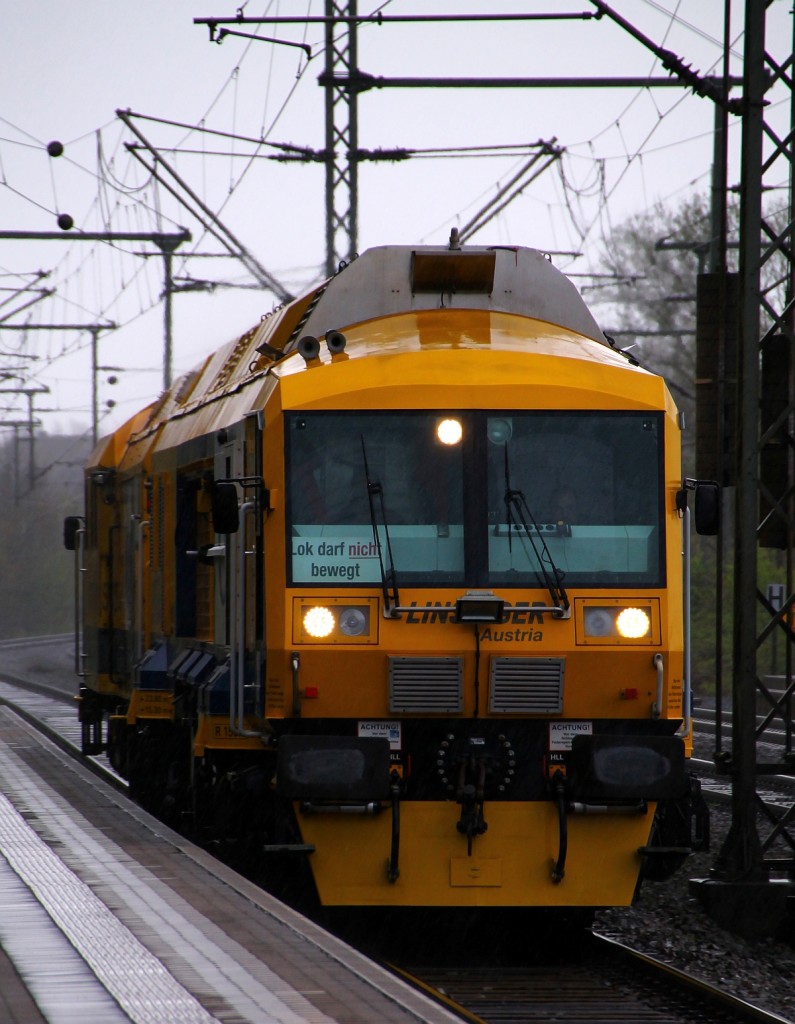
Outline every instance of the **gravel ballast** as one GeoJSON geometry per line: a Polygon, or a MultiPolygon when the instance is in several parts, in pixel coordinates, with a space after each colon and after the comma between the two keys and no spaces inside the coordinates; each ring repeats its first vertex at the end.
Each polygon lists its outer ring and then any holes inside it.
{"type": "Polygon", "coordinates": [[[725,804],[711,804],[712,851],[692,855],[679,872],[666,882],[644,882],[636,904],[629,908],[617,908],[598,912],[593,930],[664,962],[789,1021],[795,1021],[795,949],[790,945],[768,938],[750,941],[719,927],[689,890],[689,880],[708,877],[731,822],[730,807],[725,804]]]}

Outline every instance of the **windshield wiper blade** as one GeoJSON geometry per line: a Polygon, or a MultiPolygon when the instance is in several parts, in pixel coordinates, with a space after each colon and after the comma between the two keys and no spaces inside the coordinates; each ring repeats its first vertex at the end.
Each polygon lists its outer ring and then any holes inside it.
{"type": "Polygon", "coordinates": [[[371,479],[369,469],[364,435],[361,435],[361,440],[367,489],[370,518],[379,561],[385,614],[390,615],[394,609],[399,607],[400,603],[396,571],[392,552],[387,519],[385,510],[383,486],[380,482],[371,479]],[[384,564],[381,540],[379,535],[376,499],[380,510],[388,559],[388,569],[384,564]]]}
{"type": "Polygon", "coordinates": [[[511,487],[507,441],[505,447],[505,493],[504,497],[508,527],[509,551],[514,527],[520,527],[530,543],[537,561],[540,573],[549,592],[553,605],[560,609],[562,613],[569,613],[570,602],[563,583],[565,573],[556,566],[543,535],[527,503],[524,493],[511,487]]]}

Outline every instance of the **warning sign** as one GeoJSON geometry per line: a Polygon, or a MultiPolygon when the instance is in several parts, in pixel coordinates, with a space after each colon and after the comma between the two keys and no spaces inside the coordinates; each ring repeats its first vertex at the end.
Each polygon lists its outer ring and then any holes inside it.
{"type": "Polygon", "coordinates": [[[359,721],[357,733],[359,737],[376,738],[388,738],[391,750],[401,750],[401,721],[364,721],[359,721]]]}
{"type": "Polygon", "coordinates": [[[549,723],[549,751],[571,751],[573,738],[577,735],[593,735],[593,723],[589,721],[555,721],[549,723]]]}

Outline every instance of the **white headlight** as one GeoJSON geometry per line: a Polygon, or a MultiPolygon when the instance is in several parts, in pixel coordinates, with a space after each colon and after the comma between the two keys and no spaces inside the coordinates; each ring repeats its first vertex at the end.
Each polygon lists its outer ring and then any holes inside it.
{"type": "Polygon", "coordinates": [[[355,607],[349,607],[342,610],[339,621],[339,626],[342,633],[350,637],[360,636],[367,631],[368,621],[368,617],[362,609],[355,607]]]}
{"type": "Polygon", "coordinates": [[[437,431],[437,436],[440,442],[446,445],[451,446],[458,444],[462,438],[462,425],[460,420],[452,418],[447,418],[438,422],[437,431]]]}
{"type": "Polygon", "coordinates": [[[500,446],[505,444],[512,438],[512,420],[508,418],[489,418],[487,428],[487,435],[490,442],[495,445],[500,446]]]}
{"type": "Polygon", "coordinates": [[[329,636],[333,632],[335,625],[335,619],[330,609],[320,606],[315,606],[306,611],[303,618],[303,623],[304,629],[308,635],[314,638],[324,638],[329,636]]]}
{"type": "Polygon", "coordinates": [[[593,636],[598,637],[611,635],[614,631],[614,620],[610,610],[602,607],[585,607],[583,614],[583,619],[586,636],[593,636]]]}

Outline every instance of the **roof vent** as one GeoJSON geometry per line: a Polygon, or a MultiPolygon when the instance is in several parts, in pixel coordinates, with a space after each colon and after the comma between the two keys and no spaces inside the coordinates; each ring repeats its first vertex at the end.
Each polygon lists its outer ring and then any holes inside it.
{"type": "Polygon", "coordinates": [[[465,251],[452,249],[434,251],[412,252],[411,283],[412,293],[476,293],[489,294],[493,291],[496,256],[494,251],[465,251]]]}

